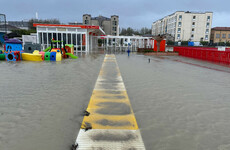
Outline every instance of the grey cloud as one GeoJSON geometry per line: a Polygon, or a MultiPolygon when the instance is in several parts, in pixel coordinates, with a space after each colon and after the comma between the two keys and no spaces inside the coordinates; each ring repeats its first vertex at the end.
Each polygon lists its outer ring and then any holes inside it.
{"type": "Polygon", "coordinates": [[[209,11],[213,11],[215,16],[213,21],[213,25],[226,26],[230,26],[230,21],[225,20],[224,16],[230,16],[230,8],[229,10],[230,1],[226,0],[213,1],[207,0],[163,0],[159,1],[153,0],[83,0],[35,0],[12,0],[10,1],[6,0],[2,0],[0,7],[1,12],[6,14],[8,20],[16,20],[29,19],[35,16],[35,12],[38,12],[41,19],[52,18],[59,18],[62,22],[67,23],[71,21],[75,21],[82,22],[82,15],[86,13],[92,14],[92,16],[104,15],[108,17],[114,14],[119,15],[120,21],[120,27],[127,27],[129,26],[135,28],[147,27],[151,27],[152,22],[174,12],[179,10],[184,11],[202,11],[200,12],[209,11]]]}

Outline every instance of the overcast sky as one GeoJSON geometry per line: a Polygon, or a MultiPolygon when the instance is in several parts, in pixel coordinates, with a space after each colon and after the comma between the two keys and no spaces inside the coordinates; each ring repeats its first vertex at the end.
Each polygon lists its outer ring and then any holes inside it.
{"type": "Polygon", "coordinates": [[[200,11],[198,12],[213,11],[213,27],[220,26],[226,26],[230,27],[230,0],[214,0],[216,1],[208,0],[158,0],[160,1],[152,0],[0,0],[0,13],[6,14],[8,21],[21,20],[27,20],[31,18],[35,18],[35,13],[38,12],[39,19],[45,19],[56,18],[65,23],[77,21],[78,22],[82,22],[82,15],[87,13],[92,15],[94,17],[100,15],[108,17],[112,15],[118,15],[120,20],[119,24],[121,28],[124,27],[131,27],[136,29],[140,29],[142,27],[146,27],[151,28],[151,23],[167,15],[171,14],[176,11],[200,11]]]}

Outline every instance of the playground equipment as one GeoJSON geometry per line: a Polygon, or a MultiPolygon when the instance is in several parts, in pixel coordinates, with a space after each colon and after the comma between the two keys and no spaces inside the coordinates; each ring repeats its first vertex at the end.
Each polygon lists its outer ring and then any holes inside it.
{"type": "Polygon", "coordinates": [[[0,60],[5,60],[5,55],[3,50],[0,50],[0,60]]]}
{"type": "Polygon", "coordinates": [[[32,54],[30,53],[22,53],[22,60],[29,61],[42,61],[45,60],[41,58],[44,58],[41,56],[43,55],[38,53],[40,52],[35,50],[32,54]]]}
{"type": "MultiPolygon", "coordinates": [[[[28,50],[31,50],[29,53],[24,53],[22,50],[22,43],[20,40],[16,39],[10,39],[5,41],[4,50],[0,50],[0,60],[13,61],[25,60],[26,61],[61,61],[63,57],[64,58],[68,58],[70,57],[73,59],[77,59],[78,57],[73,55],[74,53],[74,46],[70,44],[64,44],[63,41],[56,41],[52,39],[51,42],[51,46],[41,52],[38,51],[40,50],[33,50],[32,49],[27,46],[28,50]]],[[[26,44],[31,46],[32,43],[26,44]]],[[[35,45],[33,46],[38,46],[39,48],[39,45],[35,45]]]]}
{"type": "Polygon", "coordinates": [[[17,61],[21,60],[22,46],[22,42],[20,40],[16,39],[9,39],[5,41],[4,49],[5,59],[7,61],[17,61]]]}
{"type": "Polygon", "coordinates": [[[78,57],[73,55],[74,53],[74,46],[71,44],[66,44],[62,41],[60,41],[52,39],[51,42],[51,46],[45,49],[43,52],[51,52],[50,55],[50,59],[51,61],[55,61],[54,59],[55,57],[56,61],[61,61],[63,57],[64,58],[68,58],[71,57],[73,59],[77,59],[78,57]],[[56,55],[56,56],[53,55],[57,54],[56,55]]]}
{"type": "Polygon", "coordinates": [[[37,50],[41,51],[41,45],[39,44],[35,44],[31,42],[26,42],[24,45],[24,52],[27,53],[32,53],[35,51],[33,50],[37,50]]]}
{"type": "Polygon", "coordinates": [[[59,41],[52,39],[51,42],[51,46],[50,46],[44,50],[45,51],[40,52],[37,50],[35,50],[32,54],[30,53],[23,53],[22,56],[22,60],[33,61],[44,61],[42,60],[49,61],[61,61],[63,57],[64,58],[68,58],[69,56],[73,59],[77,59],[78,57],[73,55],[74,51],[74,49],[73,45],[68,44],[64,44],[63,41],[59,41]]]}

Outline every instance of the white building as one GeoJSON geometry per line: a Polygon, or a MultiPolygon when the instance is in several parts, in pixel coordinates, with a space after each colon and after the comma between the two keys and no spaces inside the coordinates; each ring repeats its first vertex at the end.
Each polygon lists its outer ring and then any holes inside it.
{"type": "Polygon", "coordinates": [[[51,39],[62,41],[66,44],[72,44],[74,45],[74,49],[78,51],[89,51],[93,49],[97,43],[97,36],[104,35],[105,35],[104,31],[98,26],[82,25],[64,25],[46,24],[34,24],[37,30],[37,39],[38,43],[40,43],[43,50],[51,46],[51,39]]]}
{"type": "Polygon", "coordinates": [[[178,11],[174,13],[152,23],[152,34],[155,35],[169,34],[174,37],[174,41],[209,41],[210,39],[211,30],[213,14],[212,12],[207,12],[203,13],[197,12],[190,12],[178,11]]]}

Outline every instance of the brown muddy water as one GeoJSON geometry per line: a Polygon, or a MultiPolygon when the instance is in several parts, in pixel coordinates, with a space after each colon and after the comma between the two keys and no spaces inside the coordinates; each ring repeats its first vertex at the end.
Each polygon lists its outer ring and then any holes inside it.
{"type": "MultiPolygon", "coordinates": [[[[159,57],[152,56],[152,57],[134,54],[129,57],[125,53],[116,55],[117,60],[141,133],[147,150],[230,150],[230,68],[192,59],[177,56],[159,57]],[[147,61],[150,57],[150,63],[147,61]]],[[[73,60],[67,59],[59,63],[55,62],[13,62],[13,63],[2,61],[0,63],[1,76],[0,81],[0,150],[69,150],[71,145],[75,142],[83,117],[83,113],[88,104],[104,58],[104,54],[93,53],[85,55],[83,53],[78,60],[73,60]]]]}

